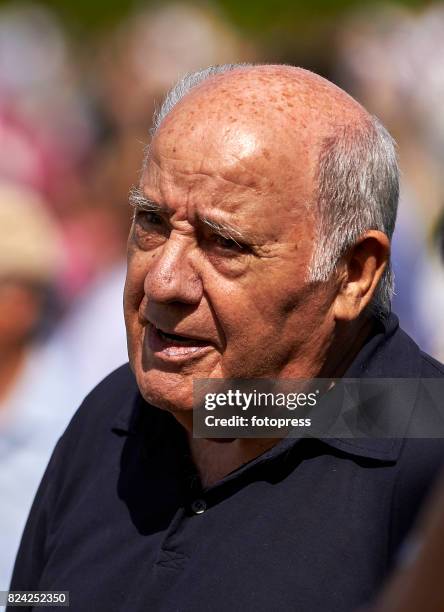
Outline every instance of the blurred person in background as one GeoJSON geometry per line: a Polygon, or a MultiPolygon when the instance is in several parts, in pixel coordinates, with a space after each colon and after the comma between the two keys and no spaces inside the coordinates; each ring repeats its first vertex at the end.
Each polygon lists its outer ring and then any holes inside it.
{"type": "Polygon", "coordinates": [[[13,562],[30,505],[55,443],[65,427],[75,407],[70,395],[75,379],[64,354],[48,350],[46,340],[52,298],[63,263],[63,253],[59,232],[40,197],[27,189],[0,182],[0,551],[0,590],[8,588],[13,562]]]}

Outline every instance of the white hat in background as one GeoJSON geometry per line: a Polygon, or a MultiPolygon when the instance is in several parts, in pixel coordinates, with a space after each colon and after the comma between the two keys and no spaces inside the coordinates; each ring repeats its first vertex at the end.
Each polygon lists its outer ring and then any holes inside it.
{"type": "Polygon", "coordinates": [[[10,184],[0,183],[0,277],[17,278],[47,284],[51,284],[55,282],[62,269],[64,261],[64,256],[61,239],[58,228],[47,209],[41,196],[23,187],[10,184]]]}

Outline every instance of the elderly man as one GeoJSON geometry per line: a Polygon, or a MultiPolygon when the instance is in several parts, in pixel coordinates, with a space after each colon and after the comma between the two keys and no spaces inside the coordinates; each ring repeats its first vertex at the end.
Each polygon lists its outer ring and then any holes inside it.
{"type": "MultiPolygon", "coordinates": [[[[193,380],[207,378],[442,377],[444,370],[399,329],[396,317],[390,314],[389,244],[395,221],[398,192],[398,173],[392,139],[378,122],[345,93],[321,77],[291,66],[241,66],[214,67],[184,78],[168,96],[157,117],[139,188],[133,192],[134,220],[128,244],[128,270],[124,301],[130,362],[112,374],[88,396],[56,448],[34,504],[17,559],[12,589],[69,590],[72,611],[298,610],[312,612],[346,612],[368,600],[381,583],[439,465],[444,451],[441,441],[370,439],[201,439],[192,435],[193,380]]],[[[413,414],[417,404],[404,407],[413,414]]]]}

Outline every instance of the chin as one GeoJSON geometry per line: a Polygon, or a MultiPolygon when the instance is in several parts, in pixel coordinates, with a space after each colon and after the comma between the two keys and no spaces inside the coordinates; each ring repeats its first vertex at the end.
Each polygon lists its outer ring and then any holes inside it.
{"type": "Polygon", "coordinates": [[[137,383],[144,399],[150,404],[159,408],[173,413],[178,412],[193,411],[193,380],[179,375],[172,375],[153,370],[149,372],[136,373],[137,383]]]}

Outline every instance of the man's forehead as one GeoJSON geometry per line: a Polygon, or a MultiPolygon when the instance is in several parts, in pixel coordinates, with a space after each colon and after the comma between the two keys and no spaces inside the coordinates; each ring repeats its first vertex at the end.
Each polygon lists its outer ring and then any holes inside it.
{"type": "Polygon", "coordinates": [[[149,203],[176,222],[185,222],[194,226],[203,224],[224,226],[228,235],[238,236],[241,241],[252,244],[263,244],[268,241],[277,240],[292,232],[292,227],[308,221],[306,206],[298,206],[294,194],[280,194],[271,184],[268,189],[260,190],[237,177],[233,180],[222,179],[209,173],[202,173],[182,175],[174,172],[166,173],[151,162],[142,178],[140,191],[149,203]]]}
{"type": "Polygon", "coordinates": [[[285,124],[276,129],[267,121],[252,122],[248,116],[240,115],[235,119],[220,114],[219,120],[212,122],[205,117],[187,119],[183,115],[165,123],[154,137],[146,170],[146,177],[149,183],[164,192],[169,190],[174,183],[175,188],[194,189],[206,183],[209,190],[213,182],[214,198],[223,197],[229,192],[233,197],[248,190],[257,194],[274,193],[276,197],[286,198],[287,190],[299,195],[306,200],[311,194],[318,154],[314,142],[308,144],[302,129],[298,134],[291,133],[285,124]]]}
{"type": "Polygon", "coordinates": [[[160,149],[161,155],[154,145],[142,178],[142,185],[145,195],[156,202],[164,204],[177,211],[182,208],[199,211],[214,209],[239,216],[257,215],[261,212],[268,216],[279,209],[281,215],[295,208],[298,203],[307,204],[312,196],[311,188],[314,169],[310,166],[310,161],[284,149],[272,153],[270,144],[245,132],[245,138],[238,137],[243,133],[239,131],[230,143],[228,138],[218,147],[208,143],[211,138],[186,143],[182,148],[178,143],[173,147],[176,151],[160,149]]]}
{"type": "Polygon", "coordinates": [[[168,191],[171,186],[188,190],[205,185],[206,189],[215,189],[214,197],[222,197],[228,192],[233,195],[249,190],[258,193],[277,187],[276,172],[279,166],[280,172],[292,165],[294,155],[288,156],[283,149],[273,156],[272,147],[264,136],[245,126],[240,126],[235,130],[202,130],[200,135],[189,138],[183,136],[179,138],[163,138],[164,132],[160,132],[153,141],[144,176],[145,183],[162,191],[168,191]]]}

